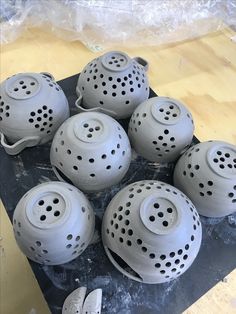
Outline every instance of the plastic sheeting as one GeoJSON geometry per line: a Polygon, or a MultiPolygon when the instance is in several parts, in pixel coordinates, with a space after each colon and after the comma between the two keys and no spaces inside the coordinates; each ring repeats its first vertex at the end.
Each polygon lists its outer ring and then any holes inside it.
{"type": "Polygon", "coordinates": [[[115,44],[134,45],[154,45],[168,43],[192,38],[200,36],[210,32],[218,30],[228,25],[236,28],[236,0],[117,0],[1,0],[0,11],[0,43],[5,44],[13,41],[26,29],[32,27],[41,27],[46,30],[53,32],[58,36],[70,41],[80,40],[90,49],[95,51],[110,47],[115,44]]]}

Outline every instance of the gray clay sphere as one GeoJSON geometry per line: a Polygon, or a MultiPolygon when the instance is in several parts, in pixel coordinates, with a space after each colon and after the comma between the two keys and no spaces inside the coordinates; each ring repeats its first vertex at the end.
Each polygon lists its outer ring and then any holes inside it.
{"type": "Polygon", "coordinates": [[[149,94],[149,85],[146,73],[147,62],[140,58],[130,58],[126,53],[118,51],[111,51],[93,60],[84,68],[79,77],[76,89],[77,94],[79,98],[76,103],[80,110],[96,110],[107,114],[117,119],[121,119],[129,117],[137,106],[148,98],[149,94]],[[143,60],[142,64],[137,61],[143,60]]]}
{"type": "Polygon", "coordinates": [[[145,180],[130,184],[119,192],[111,201],[104,214],[102,225],[102,237],[105,250],[110,260],[117,269],[130,278],[140,282],[153,284],[165,282],[174,279],[182,274],[190,267],[197,255],[200,248],[202,236],[202,228],[199,216],[193,204],[184,194],[174,187],[168,184],[162,182],[145,180]]]}
{"type": "Polygon", "coordinates": [[[81,190],[88,191],[99,191],[118,183],[125,175],[129,167],[131,160],[131,149],[128,137],[121,125],[115,120],[109,116],[102,113],[94,112],[88,112],[75,115],[66,121],[58,130],[53,140],[50,155],[51,163],[56,174],[61,181],[65,177],[81,190]]]}
{"type": "Polygon", "coordinates": [[[200,143],[190,148],[178,161],[174,173],[174,182],[175,186],[185,193],[192,201],[201,215],[209,217],[222,217],[231,214],[236,211],[236,146],[220,141],[209,141],[200,143]]]}
{"type": "Polygon", "coordinates": [[[0,127],[1,143],[8,154],[14,155],[17,154],[25,148],[45,143],[51,140],[59,127],[69,116],[69,109],[68,102],[63,91],[50,74],[46,73],[19,73],[3,81],[0,86],[0,127]]]}
{"type": "Polygon", "coordinates": [[[13,219],[13,228],[16,241],[22,252],[30,259],[38,263],[48,265],[59,265],[70,261],[76,258],[84,251],[91,241],[94,233],[95,221],[94,213],[91,205],[83,193],[73,186],[66,183],[58,182],[47,182],[34,187],[25,194],[18,203],[14,212],[13,219]]]}
{"type": "Polygon", "coordinates": [[[180,102],[174,99],[166,97],[155,97],[147,100],[137,107],[132,116],[129,125],[129,136],[132,146],[138,154],[151,161],[156,162],[171,162],[176,160],[183,151],[187,149],[191,142],[193,137],[194,126],[192,116],[188,109],[180,102]]]}

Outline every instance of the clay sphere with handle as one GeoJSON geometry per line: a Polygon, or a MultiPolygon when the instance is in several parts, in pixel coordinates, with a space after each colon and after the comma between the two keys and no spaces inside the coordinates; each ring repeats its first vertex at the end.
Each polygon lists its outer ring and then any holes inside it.
{"type": "Polygon", "coordinates": [[[185,272],[191,265],[195,259],[199,251],[202,237],[202,228],[198,213],[189,198],[176,188],[168,184],[161,182],[144,180],[129,185],[120,191],[111,201],[104,214],[102,225],[102,237],[105,250],[110,260],[117,269],[130,278],[137,281],[151,284],[162,283],[176,278],[185,272]]]}
{"type": "Polygon", "coordinates": [[[121,119],[129,117],[137,106],[148,98],[149,94],[149,85],[146,73],[149,64],[143,59],[138,57],[131,59],[126,53],[118,51],[111,51],[93,60],[84,68],[79,77],[76,89],[78,100],[76,101],[76,105],[80,111],[99,111],[107,114],[117,119],[121,119]]]}
{"type": "Polygon", "coordinates": [[[184,192],[192,201],[201,215],[208,217],[222,217],[236,212],[236,146],[222,141],[210,141],[200,143],[188,149],[185,153],[179,160],[176,165],[174,172],[174,182],[175,186],[184,192]]]}
{"type": "Polygon", "coordinates": [[[48,73],[19,73],[3,81],[0,86],[0,137],[1,143],[7,153],[11,155],[16,155],[27,147],[31,147],[45,143],[51,140],[59,126],[69,117],[69,109],[68,102],[62,89],[55,81],[52,75],[48,73]]]}

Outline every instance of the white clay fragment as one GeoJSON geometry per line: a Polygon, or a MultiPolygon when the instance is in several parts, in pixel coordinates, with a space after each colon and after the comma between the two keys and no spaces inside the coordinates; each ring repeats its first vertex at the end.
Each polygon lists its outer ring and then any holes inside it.
{"type": "Polygon", "coordinates": [[[86,292],[87,288],[85,287],[81,287],[79,288],[78,288],[68,295],[64,302],[62,310],[62,314],[82,314],[82,310],[86,292]]]}
{"type": "Polygon", "coordinates": [[[89,293],[89,294],[86,298],[84,303],[83,308],[82,314],[99,314],[101,313],[102,297],[102,289],[96,289],[89,293]]]}

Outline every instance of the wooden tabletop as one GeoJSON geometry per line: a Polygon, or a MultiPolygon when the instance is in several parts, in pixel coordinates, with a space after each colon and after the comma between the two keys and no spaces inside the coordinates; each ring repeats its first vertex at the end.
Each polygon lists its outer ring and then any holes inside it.
{"type": "MultiPolygon", "coordinates": [[[[177,44],[154,47],[141,47],[137,48],[117,47],[113,46],[111,49],[126,51],[130,56],[141,56],[150,62],[149,73],[150,85],[158,95],[169,96],[180,100],[186,104],[193,114],[196,128],[195,135],[202,141],[212,139],[224,140],[236,145],[236,42],[232,39],[235,34],[230,28],[223,31],[211,34],[191,41],[187,41],[177,44]]],[[[44,71],[52,73],[57,80],[79,73],[87,63],[101,53],[94,53],[78,42],[67,42],[57,38],[50,34],[37,30],[32,30],[24,33],[22,37],[11,44],[1,47],[0,58],[0,81],[18,72],[39,72],[44,71]]],[[[20,314],[46,314],[50,312],[27,260],[18,249],[13,236],[11,224],[2,203],[0,205],[0,313],[9,314],[15,313],[20,314]]],[[[236,313],[236,269],[223,281],[219,283],[188,309],[186,313],[216,314],[236,313]]]]}

